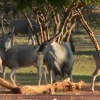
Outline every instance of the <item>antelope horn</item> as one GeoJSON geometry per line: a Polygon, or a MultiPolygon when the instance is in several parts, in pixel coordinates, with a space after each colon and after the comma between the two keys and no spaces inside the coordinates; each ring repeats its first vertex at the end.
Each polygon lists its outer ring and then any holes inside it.
{"type": "Polygon", "coordinates": [[[62,34],[62,32],[61,32],[57,34],[53,37],[48,40],[50,42],[52,42],[62,34]]]}

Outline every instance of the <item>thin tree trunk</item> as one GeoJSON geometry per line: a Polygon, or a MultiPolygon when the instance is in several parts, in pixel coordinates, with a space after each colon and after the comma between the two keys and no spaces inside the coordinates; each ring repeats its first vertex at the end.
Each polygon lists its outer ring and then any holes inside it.
{"type": "Polygon", "coordinates": [[[78,23],[75,23],[71,24],[71,25],[69,29],[67,34],[68,34],[67,38],[67,42],[69,42],[72,31],[72,30],[77,24],[78,23]]]}
{"type": "MultiPolygon", "coordinates": [[[[63,33],[64,29],[66,23],[70,23],[69,22],[70,17],[72,17],[72,11],[74,7],[76,2],[78,1],[74,0],[70,3],[70,4],[66,12],[65,12],[63,20],[61,24],[60,23],[59,33],[63,33]]],[[[58,40],[58,44],[60,41],[60,37],[61,39],[62,35],[58,38],[57,42],[58,40]]]]}
{"type": "Polygon", "coordinates": [[[46,30],[47,40],[49,40],[49,30],[48,26],[46,26],[46,30]]]}
{"type": "Polygon", "coordinates": [[[65,32],[62,36],[60,42],[62,41],[65,36],[67,36],[65,40],[67,42],[69,42],[70,37],[72,30],[76,25],[78,23],[73,23],[71,24],[72,23],[67,23],[70,24],[69,26],[69,28],[67,24],[67,28],[65,32]]]}
{"type": "MultiPolygon", "coordinates": [[[[23,13],[30,26],[33,32],[34,32],[34,30],[31,22],[24,11],[23,12],[23,13]]],[[[40,44],[38,37],[38,36],[39,35],[35,34],[36,39],[38,44],[40,44]]]]}
{"type": "Polygon", "coordinates": [[[89,35],[92,41],[93,42],[96,49],[96,50],[100,50],[100,48],[98,43],[93,32],[85,20],[80,10],[78,10],[80,20],[82,24],[85,28],[89,35]]]}
{"type": "Polygon", "coordinates": [[[43,31],[41,23],[39,17],[38,13],[37,15],[37,19],[40,27],[40,32],[41,36],[40,34],[41,38],[41,43],[43,43],[44,42],[43,31]]]}

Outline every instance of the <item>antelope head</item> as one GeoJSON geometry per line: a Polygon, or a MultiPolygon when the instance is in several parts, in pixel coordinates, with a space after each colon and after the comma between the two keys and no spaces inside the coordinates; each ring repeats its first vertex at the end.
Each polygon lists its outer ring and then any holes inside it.
{"type": "Polygon", "coordinates": [[[46,41],[41,44],[39,49],[37,53],[40,54],[42,53],[43,54],[48,51],[51,47],[50,45],[56,40],[54,39],[56,39],[63,33],[60,33],[56,35],[47,41],[46,41]]]}

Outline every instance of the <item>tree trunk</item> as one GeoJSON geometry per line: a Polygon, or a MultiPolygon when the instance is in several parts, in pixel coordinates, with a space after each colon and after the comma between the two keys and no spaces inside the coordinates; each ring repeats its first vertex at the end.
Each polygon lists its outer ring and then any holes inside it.
{"type": "Polygon", "coordinates": [[[70,83],[67,78],[66,80],[65,80],[61,82],[57,82],[52,84],[43,85],[39,86],[35,86],[27,85],[19,87],[12,84],[8,82],[1,78],[0,79],[0,85],[3,85],[1,86],[8,88],[6,89],[10,89],[13,93],[26,94],[52,94],[58,92],[64,92],[76,90],[80,90],[83,85],[84,87],[85,83],[82,81],[81,81],[77,83],[70,83]]]}
{"type": "Polygon", "coordinates": [[[99,44],[98,43],[95,37],[93,32],[85,20],[80,10],[78,10],[79,16],[79,18],[82,24],[85,28],[87,32],[88,32],[91,39],[95,46],[96,50],[100,50],[99,44]]]}
{"type": "MultiPolygon", "coordinates": [[[[24,11],[23,12],[23,13],[30,26],[33,32],[34,32],[34,30],[32,24],[24,11]]],[[[36,39],[38,44],[40,44],[38,37],[38,36],[35,32],[36,39]]]]}
{"type": "Polygon", "coordinates": [[[43,32],[42,25],[40,21],[39,15],[37,13],[37,18],[40,28],[40,32],[41,36],[40,34],[41,38],[41,43],[45,42],[44,41],[43,32]]]}

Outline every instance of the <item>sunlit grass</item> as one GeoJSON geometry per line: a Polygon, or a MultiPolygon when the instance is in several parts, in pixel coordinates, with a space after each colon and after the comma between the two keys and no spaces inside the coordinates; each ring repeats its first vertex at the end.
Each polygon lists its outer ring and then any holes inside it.
{"type": "MultiPolygon", "coordinates": [[[[93,60],[92,56],[88,55],[74,55],[75,59],[75,62],[73,70],[73,78],[74,82],[77,82],[82,80],[86,82],[91,82],[91,76],[95,68],[94,60],[93,60]]],[[[31,67],[22,68],[18,69],[17,72],[17,84],[23,85],[28,84],[34,85],[35,83],[35,85],[38,84],[38,79],[37,68],[33,67],[35,66],[29,66],[31,67]]],[[[9,77],[10,69],[7,68],[6,70],[7,72],[6,79],[11,82],[10,78],[9,77]]],[[[47,71],[47,77],[48,83],[50,83],[50,79],[47,71]]],[[[57,78],[57,81],[61,81],[62,79],[59,75],[57,78]]],[[[42,79],[42,84],[45,84],[44,77],[42,79]]],[[[100,80],[99,76],[97,79],[98,82],[100,80]]],[[[1,73],[0,76],[2,77],[1,73]]]]}

